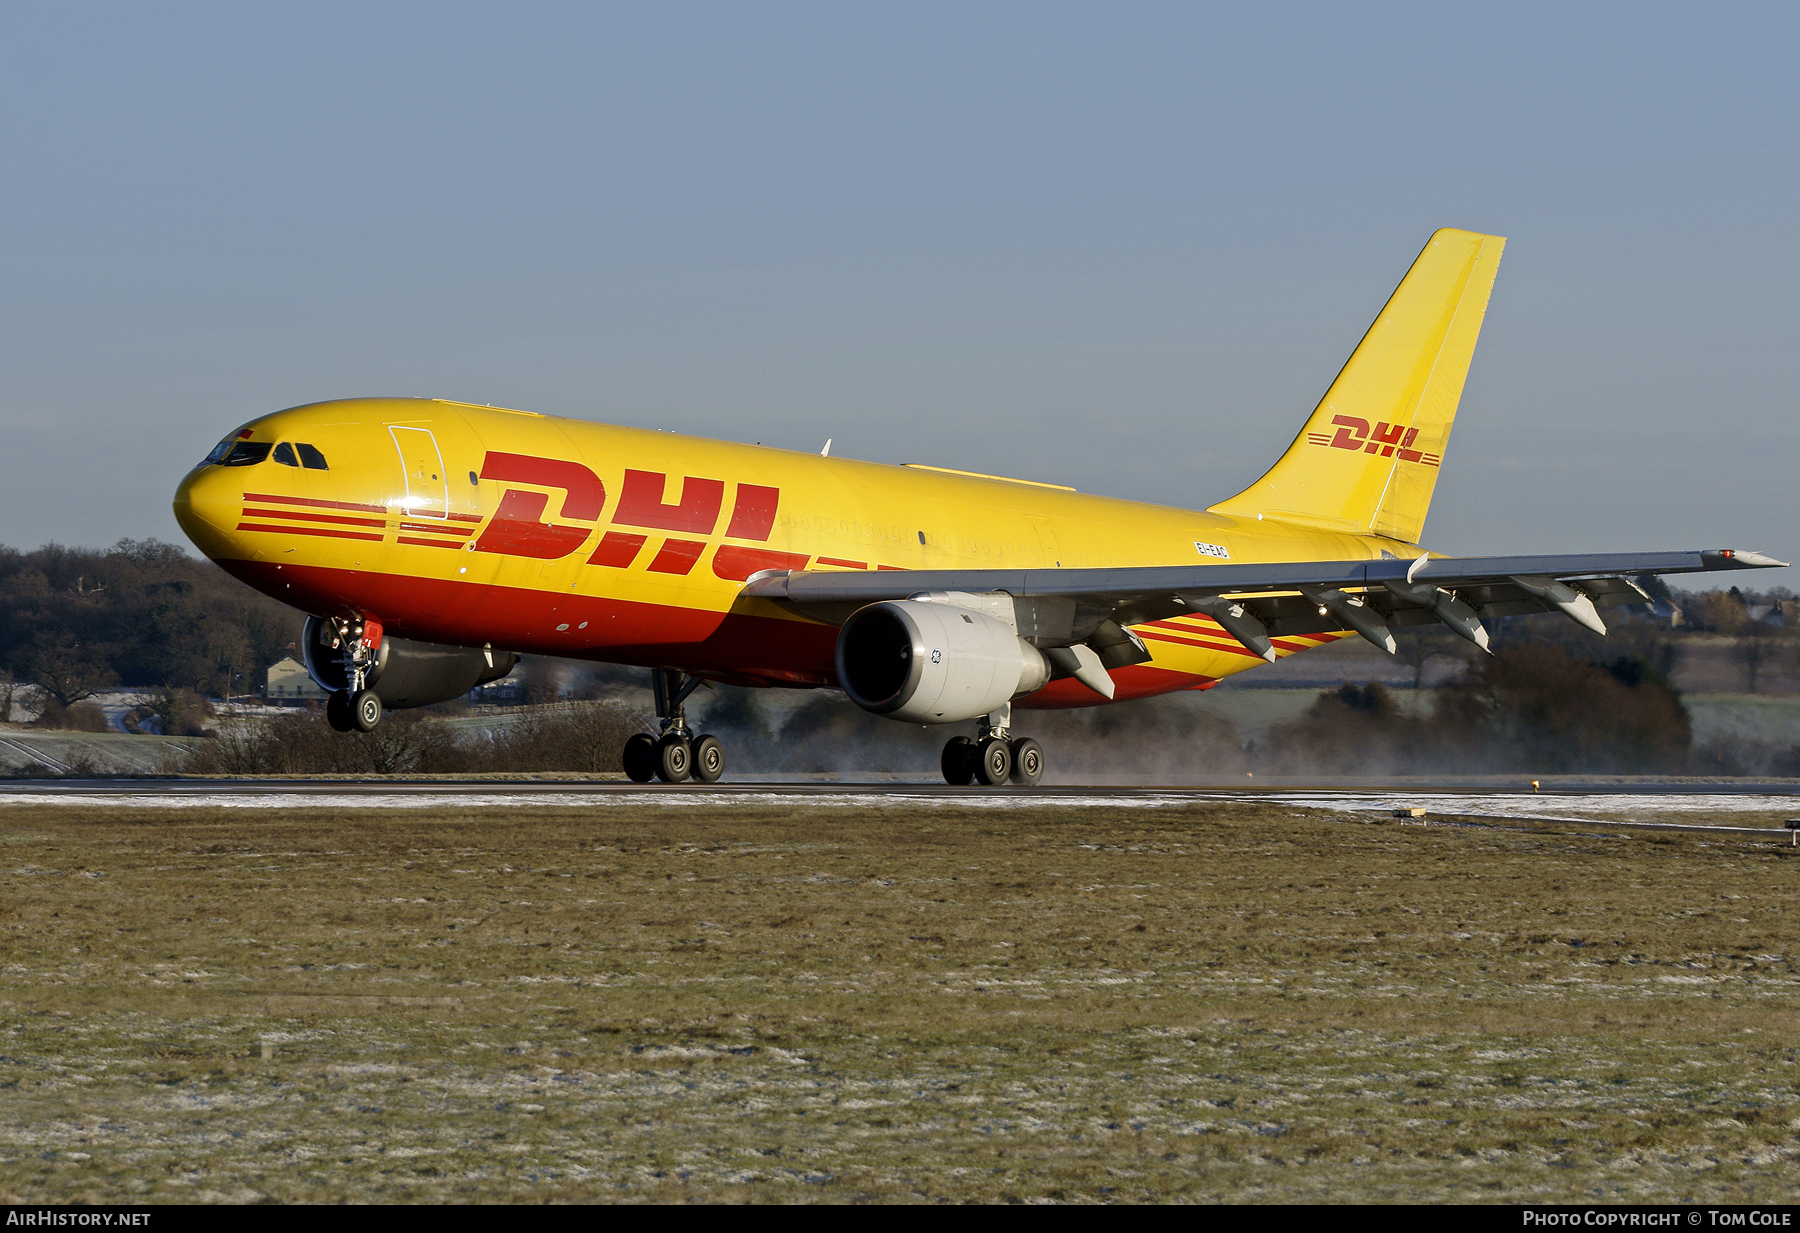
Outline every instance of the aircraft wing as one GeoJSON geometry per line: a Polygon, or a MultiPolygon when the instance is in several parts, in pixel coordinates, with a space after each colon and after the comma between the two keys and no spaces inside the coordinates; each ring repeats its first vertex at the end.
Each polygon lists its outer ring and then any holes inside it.
{"type": "Polygon", "coordinates": [[[1129,626],[1186,614],[1208,616],[1244,645],[1271,661],[1270,637],[1353,629],[1387,651],[1395,649],[1388,627],[1442,622],[1485,649],[1488,641],[1479,619],[1557,610],[1604,634],[1596,608],[1646,602],[1648,597],[1626,576],[1780,567],[1786,563],[1758,553],[1726,549],[1672,552],[1404,559],[1034,570],[772,571],[752,576],[741,595],[780,603],[806,615],[838,625],[866,604],[924,596],[955,602],[946,593],[1011,596],[1020,636],[1042,648],[1088,644],[1109,668],[1150,658],[1129,626]]]}

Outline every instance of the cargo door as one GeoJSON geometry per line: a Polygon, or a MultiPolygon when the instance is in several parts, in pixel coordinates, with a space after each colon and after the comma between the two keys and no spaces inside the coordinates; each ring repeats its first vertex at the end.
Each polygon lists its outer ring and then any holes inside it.
{"type": "Polygon", "coordinates": [[[406,512],[409,517],[448,518],[448,486],[441,452],[431,431],[422,428],[391,426],[389,430],[396,445],[406,482],[406,512]]]}

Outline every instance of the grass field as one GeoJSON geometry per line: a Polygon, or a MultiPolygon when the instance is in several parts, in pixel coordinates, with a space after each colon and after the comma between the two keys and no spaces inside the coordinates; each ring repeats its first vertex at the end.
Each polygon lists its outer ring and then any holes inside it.
{"type": "Polygon", "coordinates": [[[1264,805],[983,809],[914,803],[711,807],[619,803],[578,810],[91,810],[14,805],[0,812],[0,1201],[845,1201],[870,1200],[1788,1201],[1800,1139],[1795,894],[1800,858],[1780,840],[1414,825],[1264,805]]]}

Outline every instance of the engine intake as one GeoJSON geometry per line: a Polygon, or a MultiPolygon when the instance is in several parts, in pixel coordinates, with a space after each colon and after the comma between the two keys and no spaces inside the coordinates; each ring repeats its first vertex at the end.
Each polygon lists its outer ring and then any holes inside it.
{"type": "MultiPolygon", "coordinates": [[[[385,709],[402,709],[423,706],[454,698],[485,682],[505,677],[518,661],[513,652],[490,652],[480,649],[423,642],[389,636],[382,639],[364,676],[364,686],[378,694],[385,709]]],[[[332,622],[315,616],[307,619],[303,634],[306,668],[322,689],[333,692],[348,688],[347,674],[338,652],[330,646],[334,633],[332,622]]]]}
{"type": "Polygon", "coordinates": [[[880,602],[857,610],[842,627],[835,651],[839,681],[853,702],[871,712],[901,721],[930,724],[959,722],[984,716],[1009,700],[1041,689],[1050,679],[1050,667],[1043,654],[1017,636],[1012,626],[988,613],[939,602],[908,600],[880,602]]]}

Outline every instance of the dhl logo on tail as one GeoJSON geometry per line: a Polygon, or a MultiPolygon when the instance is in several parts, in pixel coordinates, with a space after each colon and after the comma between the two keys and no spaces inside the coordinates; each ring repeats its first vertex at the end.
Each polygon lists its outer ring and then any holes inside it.
{"type": "Polygon", "coordinates": [[[1435,467],[1441,464],[1441,454],[1411,449],[1419,435],[1420,429],[1400,424],[1377,423],[1372,430],[1368,419],[1338,414],[1333,416],[1331,423],[1338,427],[1335,435],[1308,431],[1307,436],[1308,444],[1397,458],[1406,461],[1435,467]]]}

